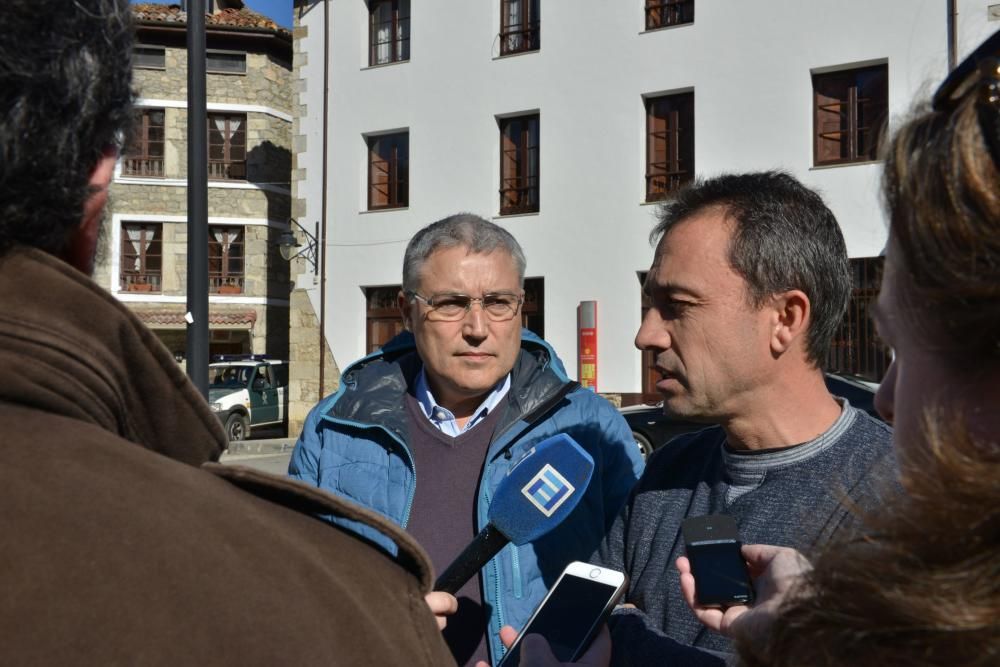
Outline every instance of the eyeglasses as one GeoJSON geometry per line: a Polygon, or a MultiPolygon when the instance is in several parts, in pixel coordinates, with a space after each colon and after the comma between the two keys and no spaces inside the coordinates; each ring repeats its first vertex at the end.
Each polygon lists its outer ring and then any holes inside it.
{"type": "Polygon", "coordinates": [[[425,303],[429,309],[427,316],[429,320],[440,321],[457,321],[463,319],[470,310],[474,302],[479,302],[485,314],[489,320],[498,322],[511,320],[515,317],[524,298],[523,294],[518,294],[506,292],[488,293],[480,297],[471,297],[467,295],[455,293],[447,293],[435,294],[428,298],[413,291],[407,291],[406,296],[411,299],[417,299],[425,303]]]}
{"type": "Polygon", "coordinates": [[[997,31],[959,64],[946,78],[938,88],[932,99],[932,110],[940,112],[949,112],[955,109],[970,91],[975,90],[978,121],[994,163],[1000,168],[1000,56],[1000,31],[997,31]]]}

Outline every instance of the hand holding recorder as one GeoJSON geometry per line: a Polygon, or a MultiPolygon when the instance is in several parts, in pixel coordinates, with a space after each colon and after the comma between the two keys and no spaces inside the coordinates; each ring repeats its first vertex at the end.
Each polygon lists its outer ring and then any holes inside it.
{"type": "Polygon", "coordinates": [[[756,597],[752,606],[740,604],[723,607],[702,605],[697,600],[698,581],[692,570],[692,560],[688,557],[679,557],[676,564],[680,576],[681,590],[686,602],[703,625],[725,635],[755,642],[765,642],[778,610],[788,595],[793,593],[803,574],[812,568],[807,559],[794,549],[767,545],[743,545],[740,552],[745,561],[756,590],[756,597]]]}

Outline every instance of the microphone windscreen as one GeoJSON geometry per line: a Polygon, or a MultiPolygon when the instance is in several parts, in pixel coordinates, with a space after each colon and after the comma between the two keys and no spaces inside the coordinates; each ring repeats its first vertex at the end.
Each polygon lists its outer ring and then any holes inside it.
{"type": "Polygon", "coordinates": [[[559,525],[576,506],[584,494],[592,476],[594,465],[593,458],[568,435],[558,434],[538,443],[517,462],[498,486],[488,512],[489,522],[495,526],[514,544],[521,545],[535,540],[559,525]]]}

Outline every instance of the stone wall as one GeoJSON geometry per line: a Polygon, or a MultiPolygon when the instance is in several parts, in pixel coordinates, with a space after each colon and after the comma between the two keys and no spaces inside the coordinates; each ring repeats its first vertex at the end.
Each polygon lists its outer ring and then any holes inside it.
{"type": "MultiPolygon", "coordinates": [[[[287,194],[256,188],[231,188],[208,187],[208,216],[261,218],[277,221],[286,221],[289,215],[290,199],[287,194]]],[[[141,184],[113,182],[110,191],[112,199],[112,212],[175,215],[184,215],[187,207],[187,188],[178,186],[158,185],[153,181],[141,184]]]]}
{"type": "MultiPolygon", "coordinates": [[[[243,74],[230,74],[206,73],[207,102],[264,105],[292,115],[292,97],[288,66],[265,53],[247,53],[247,72],[243,74]]],[[[186,49],[167,46],[165,50],[165,70],[136,68],[134,75],[134,81],[140,97],[175,100],[187,98],[187,54],[186,49]]]]}

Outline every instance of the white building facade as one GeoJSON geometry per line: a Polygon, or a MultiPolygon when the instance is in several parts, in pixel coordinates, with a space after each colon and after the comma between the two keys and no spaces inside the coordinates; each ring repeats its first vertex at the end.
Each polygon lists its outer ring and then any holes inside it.
{"type": "MultiPolygon", "coordinates": [[[[461,210],[476,213],[509,229],[525,248],[528,276],[543,294],[544,337],[557,349],[571,375],[577,374],[579,304],[597,302],[597,390],[634,396],[643,392],[643,355],[632,344],[643,312],[640,278],[653,257],[648,238],[657,211],[647,186],[673,170],[651,156],[650,101],[662,96],[692,94],[693,145],[681,166],[698,177],[749,170],[783,169],[821,192],[841,223],[852,259],[879,256],[887,236],[879,192],[881,163],[861,154],[828,164],[823,141],[841,141],[836,131],[819,138],[816,84],[827,73],[885,68],[885,97],[890,132],[918,95],[926,98],[947,71],[949,25],[947,0],[688,0],[581,0],[336,0],[298,0],[300,95],[299,197],[308,226],[321,218],[322,189],[326,187],[326,335],[338,365],[344,366],[372,349],[372,303],[378,287],[399,285],[404,247],[413,233],[428,223],[461,210]],[[503,156],[518,143],[501,139],[511,117],[538,116],[525,136],[536,155],[503,156]],[[324,15],[329,26],[329,113],[323,118],[324,15]],[[328,123],[327,178],[322,182],[322,123],[328,123]],[[666,26],[648,29],[647,3],[665,14],[651,17],[666,26]],[[402,134],[406,144],[388,144],[402,134]],[[392,161],[405,150],[405,163],[392,161]]],[[[989,20],[988,2],[958,0],[955,22],[959,59],[1000,24],[989,20]]]]}

